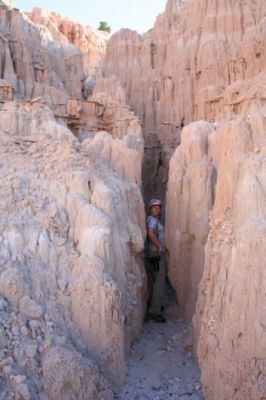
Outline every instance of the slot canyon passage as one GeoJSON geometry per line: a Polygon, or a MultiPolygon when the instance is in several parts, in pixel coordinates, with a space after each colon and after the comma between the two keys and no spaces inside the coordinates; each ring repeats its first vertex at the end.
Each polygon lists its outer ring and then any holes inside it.
{"type": "Polygon", "coordinates": [[[125,28],[111,36],[37,7],[24,14],[8,1],[0,0],[0,335],[0,400],[109,400],[113,399],[192,400],[266,400],[266,394],[266,116],[266,0],[167,0],[164,12],[158,16],[152,29],[142,35],[125,28]],[[161,324],[150,321],[143,324],[146,306],[147,287],[143,256],[145,233],[145,206],[151,197],[160,197],[164,205],[165,236],[168,252],[168,284],[165,297],[167,323],[161,324]]]}

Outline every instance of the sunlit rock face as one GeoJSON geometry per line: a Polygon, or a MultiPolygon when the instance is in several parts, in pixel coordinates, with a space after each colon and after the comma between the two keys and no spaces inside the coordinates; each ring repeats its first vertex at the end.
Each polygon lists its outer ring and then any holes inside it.
{"type": "Polygon", "coordinates": [[[83,112],[84,118],[87,122],[87,129],[91,132],[96,132],[103,129],[106,132],[94,138],[92,146],[96,155],[99,152],[104,159],[123,177],[137,183],[141,188],[141,174],[144,144],[140,121],[125,102],[125,93],[115,77],[111,77],[97,80],[93,95],[88,98],[87,102],[83,102],[83,112]]]}
{"type": "MultiPolygon", "coordinates": [[[[171,160],[168,186],[166,222],[167,228],[167,243],[170,250],[169,263],[169,274],[172,282],[178,293],[182,311],[189,319],[193,314],[198,293],[198,285],[202,275],[205,257],[205,246],[210,228],[210,212],[217,201],[224,201],[217,198],[216,188],[217,178],[221,172],[220,159],[221,155],[231,147],[230,141],[233,140],[233,136],[228,137],[227,141],[222,147],[217,139],[220,133],[229,121],[235,121],[236,129],[240,130],[253,129],[255,137],[253,151],[257,151],[264,142],[264,127],[265,107],[264,103],[266,78],[265,73],[261,73],[246,81],[240,81],[228,86],[216,101],[210,102],[204,112],[210,109],[210,120],[216,117],[215,123],[204,121],[198,121],[190,124],[183,129],[181,136],[181,144],[176,150],[171,160]],[[243,121],[250,121],[257,124],[253,127],[247,128],[243,121]]],[[[234,196],[235,182],[229,182],[223,189],[224,193],[230,189],[234,196]]],[[[232,167],[227,174],[233,173],[232,167]]]]}
{"type": "MultiPolygon", "coordinates": [[[[197,97],[197,112],[199,117],[209,120],[195,122],[184,128],[181,135],[181,144],[176,150],[170,164],[169,182],[167,196],[167,210],[166,223],[168,227],[167,242],[170,249],[170,278],[176,288],[183,313],[188,317],[192,317],[197,299],[196,312],[194,316],[195,342],[199,364],[201,368],[203,388],[207,399],[263,399],[266,386],[265,364],[266,350],[262,339],[265,328],[265,309],[257,305],[263,303],[265,275],[264,269],[265,237],[266,222],[265,217],[265,175],[265,125],[266,119],[265,100],[265,73],[258,68],[250,78],[239,80],[217,91],[213,86],[201,91],[197,97]]],[[[256,29],[260,31],[260,24],[256,29]]]]}
{"type": "Polygon", "coordinates": [[[144,313],[145,279],[142,256],[144,237],[144,207],[140,189],[143,142],[140,121],[126,104],[124,91],[115,77],[95,80],[105,45],[105,37],[59,16],[36,9],[26,16],[5,2],[1,2],[0,47],[1,68],[0,91],[0,168],[1,174],[0,197],[0,364],[1,371],[0,390],[2,398],[83,399],[108,400],[113,398],[112,390],[122,385],[125,375],[125,357],[133,340],[139,335],[144,313]]]}
{"type": "Polygon", "coordinates": [[[169,278],[177,293],[182,314],[191,319],[194,312],[195,342],[206,400],[238,400],[263,399],[265,395],[265,283],[264,261],[265,245],[265,65],[266,1],[186,0],[168,0],[165,12],[157,18],[154,28],[142,36],[125,29],[110,39],[102,74],[101,61],[106,42],[98,34],[58,15],[37,9],[25,16],[6,1],[0,1],[0,176],[0,366],[1,370],[0,391],[4,398],[81,399],[112,400],[111,386],[122,384],[125,373],[125,354],[139,333],[144,311],[144,275],[141,257],[144,233],[144,209],[140,188],[143,181],[145,198],[164,195],[168,178],[166,202],[166,244],[169,251],[169,278]],[[142,122],[145,139],[145,154],[141,129],[142,122]]]}
{"type": "Polygon", "coordinates": [[[227,86],[235,81],[252,78],[254,74],[264,70],[265,62],[265,29],[266,5],[264,1],[248,2],[233,2],[229,6],[225,0],[213,1],[201,0],[171,1],[167,3],[165,12],[158,17],[153,29],[142,35],[129,30],[122,30],[113,36],[108,43],[106,57],[105,69],[106,73],[113,73],[118,76],[126,90],[127,98],[137,114],[142,118],[145,133],[156,132],[163,144],[169,145],[175,140],[179,140],[180,128],[194,119],[198,119],[197,97],[208,87],[212,88],[214,99],[227,86]]]}
{"type": "Polygon", "coordinates": [[[112,37],[107,46],[105,74],[114,73],[125,87],[127,99],[143,122],[146,152],[145,180],[146,198],[150,194],[163,195],[164,185],[169,159],[171,155],[166,201],[166,242],[169,252],[169,278],[177,292],[181,313],[190,319],[194,313],[195,341],[206,399],[264,399],[266,386],[265,367],[266,351],[262,338],[265,327],[264,293],[265,213],[265,109],[266,5],[265,1],[243,2],[188,0],[184,1],[168,1],[165,12],[158,17],[153,29],[142,36],[128,30],[121,31],[112,37]]]}
{"type": "Polygon", "coordinates": [[[266,222],[265,217],[265,144],[265,133],[266,113],[261,113],[262,107],[248,115],[215,124],[204,121],[195,122],[184,128],[181,137],[181,143],[171,160],[167,200],[166,222],[167,226],[167,244],[170,249],[169,262],[169,276],[177,292],[182,311],[189,319],[194,311],[196,299],[197,305],[194,317],[195,339],[198,361],[201,368],[203,388],[207,399],[235,399],[264,398],[266,380],[264,370],[266,351],[263,340],[265,321],[265,306],[259,307],[257,303],[263,303],[265,278],[264,263],[266,222]]]}
{"type": "MultiPolygon", "coordinates": [[[[5,357],[11,357],[10,365],[5,374],[3,390],[20,391],[11,383],[17,367],[27,378],[26,385],[30,394],[34,395],[34,384],[51,399],[68,398],[84,398],[90,384],[91,399],[109,398],[108,386],[102,381],[95,365],[88,361],[91,357],[101,365],[104,373],[116,383],[122,382],[125,371],[124,358],[132,340],[138,335],[143,315],[143,270],[139,254],[143,247],[143,232],[144,210],[139,185],[122,164],[121,156],[129,160],[133,150],[121,139],[112,139],[111,133],[98,132],[93,139],[87,139],[80,143],[66,126],[58,124],[48,107],[39,103],[19,102],[8,102],[3,105],[0,114],[1,160],[1,224],[0,253],[1,257],[0,290],[6,311],[2,318],[1,340],[6,348],[5,357]],[[67,373],[69,361],[74,370],[77,366],[78,376],[67,373]],[[35,349],[34,355],[28,357],[24,353],[31,344],[35,349]],[[52,365],[59,370],[54,376],[55,382],[50,386],[52,365]],[[39,361],[42,367],[33,371],[39,361]],[[93,374],[88,381],[85,374],[93,374]],[[69,384],[69,392],[64,386],[69,384]]],[[[141,157],[134,162],[141,164],[141,157]]]]}
{"type": "Polygon", "coordinates": [[[62,47],[69,47],[72,45],[76,46],[80,51],[82,56],[82,66],[86,75],[95,75],[99,66],[99,63],[105,51],[107,41],[109,37],[108,33],[101,31],[95,30],[88,26],[86,27],[78,23],[78,22],[62,16],[54,12],[48,12],[37,7],[27,14],[27,15],[37,28],[41,36],[43,43],[52,46],[54,45],[62,47]]]}
{"type": "Polygon", "coordinates": [[[262,0],[254,2],[250,1],[245,2],[235,1],[228,5],[226,1],[188,0],[167,1],[166,11],[158,17],[153,28],[143,35],[127,30],[122,30],[113,36],[108,43],[106,57],[105,74],[116,74],[126,91],[127,99],[137,115],[141,118],[147,142],[144,167],[145,172],[144,193],[147,200],[152,189],[152,195],[158,195],[164,191],[169,159],[180,140],[180,132],[183,127],[194,120],[213,117],[210,111],[206,114],[204,110],[213,107],[218,100],[220,94],[228,85],[238,81],[252,78],[255,74],[265,69],[265,27],[266,3],[262,0]],[[153,144],[149,144],[151,135],[153,144]],[[155,143],[157,137],[160,143],[155,143]],[[151,181],[157,181],[152,186],[151,181]]]}
{"type": "Polygon", "coordinates": [[[103,35],[81,25],[53,13],[49,13],[36,8],[27,16],[16,9],[8,7],[5,3],[1,2],[0,14],[1,18],[1,46],[0,57],[1,61],[0,74],[14,89],[18,98],[32,98],[40,96],[49,96],[54,104],[61,104],[67,96],[80,97],[86,95],[86,80],[90,75],[92,80],[99,68],[99,64],[104,52],[106,44],[106,39],[103,35]]]}
{"type": "Polygon", "coordinates": [[[172,283],[177,292],[181,311],[187,318],[191,318],[194,312],[198,293],[198,286],[202,275],[204,264],[204,248],[209,230],[209,211],[213,206],[217,171],[214,162],[211,145],[216,136],[216,130],[214,126],[206,121],[200,121],[191,124],[183,129],[181,137],[181,144],[176,150],[170,162],[169,177],[167,194],[166,223],[167,228],[166,235],[166,241],[169,251],[169,276],[172,283]]]}
{"type": "Polygon", "coordinates": [[[239,118],[222,123],[217,130],[215,142],[211,144],[210,154],[213,152],[218,171],[214,206],[210,212],[210,231],[205,252],[205,262],[203,276],[199,288],[199,293],[194,320],[198,359],[202,372],[202,381],[207,399],[264,399],[266,386],[265,362],[266,358],[265,335],[265,306],[263,300],[265,296],[265,269],[266,197],[265,193],[266,183],[266,148],[265,135],[266,113],[257,112],[244,118],[239,118]]]}

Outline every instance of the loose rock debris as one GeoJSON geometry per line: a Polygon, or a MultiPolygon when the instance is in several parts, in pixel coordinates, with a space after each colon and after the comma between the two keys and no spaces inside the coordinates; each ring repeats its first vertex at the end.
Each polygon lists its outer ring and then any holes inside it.
{"type": "Polygon", "coordinates": [[[192,328],[190,324],[185,323],[183,319],[178,317],[178,308],[175,301],[166,307],[165,314],[167,322],[162,324],[151,321],[145,322],[143,326],[142,335],[139,341],[134,344],[128,361],[128,371],[126,379],[126,383],[121,394],[117,398],[121,400],[201,400],[204,399],[201,389],[199,369],[196,366],[192,353],[192,328]]]}

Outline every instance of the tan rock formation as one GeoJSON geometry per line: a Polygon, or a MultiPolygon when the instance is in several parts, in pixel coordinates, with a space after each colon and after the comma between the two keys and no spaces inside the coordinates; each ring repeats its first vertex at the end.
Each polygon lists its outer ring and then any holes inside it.
{"type": "Polygon", "coordinates": [[[154,28],[142,36],[126,29],[110,38],[102,78],[101,61],[106,41],[91,30],[55,14],[35,9],[26,17],[6,1],[0,1],[0,172],[0,341],[1,397],[29,399],[38,395],[43,399],[79,398],[112,399],[112,394],[106,378],[119,385],[125,374],[125,352],[139,332],[143,315],[144,277],[142,262],[144,208],[140,191],[142,158],[144,162],[142,173],[145,197],[164,195],[169,161],[171,157],[166,209],[166,238],[169,251],[169,277],[178,295],[182,313],[190,318],[194,311],[195,341],[206,400],[263,400],[266,392],[265,360],[266,352],[263,337],[265,329],[265,274],[263,266],[265,249],[265,109],[266,1],[186,0],[168,0],[165,12],[157,18],[154,28]],[[145,146],[144,156],[140,120],[144,128],[145,146]]]}
{"type": "MultiPolygon", "coordinates": [[[[216,144],[217,127],[223,126],[223,120],[231,120],[249,115],[249,119],[257,118],[256,127],[256,139],[259,143],[263,143],[264,129],[263,121],[265,113],[264,98],[265,74],[262,73],[247,81],[240,81],[229,86],[217,97],[211,97],[210,102],[206,100],[212,91],[207,88],[205,92],[206,97],[202,99],[204,105],[201,109],[202,117],[207,117],[211,120],[217,119],[215,126],[205,122],[199,122],[189,125],[183,129],[181,145],[176,151],[171,161],[167,199],[167,243],[170,250],[170,275],[172,283],[177,289],[182,310],[189,317],[193,315],[198,289],[198,285],[204,266],[204,250],[209,230],[208,211],[212,209],[214,203],[216,178],[221,168],[219,164],[220,154],[226,146],[230,146],[230,137],[227,144],[222,147],[216,144]]],[[[234,190],[234,183],[231,189],[234,190]]]]}
{"type": "Polygon", "coordinates": [[[181,145],[176,151],[170,163],[169,183],[167,197],[167,242],[170,249],[170,278],[177,290],[182,309],[190,317],[198,294],[197,310],[194,318],[195,330],[195,340],[205,394],[207,399],[262,399],[265,392],[266,376],[263,367],[266,357],[265,347],[262,339],[264,328],[264,314],[257,311],[256,303],[263,302],[263,252],[265,252],[265,195],[264,188],[266,181],[264,169],[265,163],[265,130],[266,114],[263,88],[264,74],[260,74],[252,79],[231,85],[221,94],[211,114],[220,120],[213,125],[204,121],[191,124],[184,128],[181,137],[181,145]],[[209,230],[208,215],[210,219],[210,231],[204,258],[204,247],[209,230]],[[198,287],[201,271],[203,276],[198,293],[198,287]],[[254,247],[259,247],[261,251],[254,252],[254,247]]]}
{"type": "Polygon", "coordinates": [[[2,79],[0,79],[0,103],[4,103],[7,101],[13,101],[14,91],[13,87],[4,80],[2,79]]]}
{"type": "MultiPolygon", "coordinates": [[[[122,383],[125,371],[125,349],[129,349],[131,341],[139,334],[143,313],[143,286],[144,278],[140,256],[143,246],[143,230],[144,212],[140,190],[137,184],[141,163],[141,152],[137,158],[138,149],[129,148],[134,140],[114,138],[108,133],[97,133],[94,139],[87,139],[81,145],[66,127],[57,123],[48,107],[38,102],[10,102],[4,104],[0,112],[1,152],[1,251],[0,292],[12,307],[16,315],[20,315],[26,327],[28,319],[37,337],[26,345],[39,343],[42,370],[35,374],[16,358],[16,354],[24,351],[24,342],[18,341],[15,347],[9,349],[7,355],[14,359],[14,367],[18,366],[29,381],[28,390],[34,396],[33,386],[34,382],[50,399],[71,398],[84,398],[87,389],[93,399],[111,398],[107,388],[103,394],[97,387],[100,378],[95,366],[87,366],[86,358],[79,353],[88,354],[98,362],[115,384],[122,383]],[[55,382],[51,385],[50,369],[53,364],[60,372],[54,376],[55,382]],[[134,154],[134,174],[122,159],[128,160],[134,154]],[[78,375],[69,375],[68,359],[74,370],[77,366],[78,375]],[[52,321],[57,335],[47,328],[47,320],[52,321]],[[86,384],[85,374],[93,374],[94,387],[90,378],[86,384]],[[104,149],[97,150],[97,141],[104,144],[104,149]],[[48,329],[45,334],[38,334],[40,329],[48,329]],[[112,153],[111,159],[105,156],[112,153]]],[[[8,374],[3,391],[13,390],[8,374]]]]}
{"type": "Polygon", "coordinates": [[[266,117],[256,113],[245,120],[231,121],[221,126],[217,135],[218,175],[215,204],[210,217],[211,228],[206,249],[206,258],[203,278],[200,284],[195,323],[198,358],[202,371],[202,378],[206,399],[263,399],[265,395],[266,383],[265,363],[266,357],[265,336],[265,308],[264,303],[266,278],[264,264],[266,223],[265,219],[266,209],[266,198],[265,194],[266,182],[265,165],[266,157],[265,136],[263,139],[261,128],[265,129],[266,117]]]}
{"type": "Polygon", "coordinates": [[[83,66],[85,74],[88,75],[95,74],[98,61],[101,59],[104,53],[109,34],[105,32],[93,30],[90,26],[86,27],[80,24],[76,21],[73,21],[54,12],[43,11],[41,8],[35,7],[31,12],[25,13],[38,28],[43,36],[45,31],[47,31],[47,36],[49,35],[54,43],[63,47],[71,44],[80,49],[83,59],[83,66]]]}
{"type": "Polygon", "coordinates": [[[265,348],[262,338],[264,324],[262,312],[257,312],[258,304],[264,304],[263,291],[263,253],[265,249],[265,189],[265,175],[263,171],[265,162],[265,80],[266,34],[265,29],[266,5],[265,1],[247,2],[236,2],[197,0],[178,1],[169,0],[165,12],[157,18],[154,28],[142,36],[127,30],[122,31],[112,37],[108,44],[105,67],[105,74],[116,74],[126,91],[126,98],[143,122],[146,152],[145,181],[146,197],[162,192],[169,157],[175,149],[170,165],[166,210],[167,244],[169,251],[169,277],[177,291],[182,313],[191,318],[198,295],[198,286],[203,272],[195,319],[195,335],[206,398],[218,400],[231,399],[263,399],[265,394],[265,348]],[[253,278],[251,285],[249,270],[253,278]],[[255,254],[256,246],[261,249],[255,254]]]}
{"type": "MultiPolygon", "coordinates": [[[[142,36],[128,30],[123,30],[112,36],[108,43],[104,70],[106,74],[116,74],[126,91],[127,100],[143,123],[144,135],[156,134],[163,146],[162,156],[158,157],[157,145],[154,151],[158,166],[164,170],[153,190],[153,194],[160,193],[163,187],[163,181],[167,175],[169,155],[180,141],[180,133],[183,126],[202,117],[202,113],[198,113],[199,108],[204,104],[207,87],[211,89],[210,96],[215,99],[230,84],[239,80],[250,79],[265,69],[265,27],[266,3],[262,0],[254,2],[244,2],[236,1],[229,5],[223,0],[216,1],[198,0],[169,0],[165,12],[158,17],[153,29],[142,36]],[[202,105],[198,105],[199,100],[202,105]]],[[[154,175],[149,173],[149,165],[154,157],[147,156],[147,163],[145,185],[150,188],[149,181],[154,179],[154,175]]],[[[144,197],[149,197],[148,189],[144,197]]]]}
{"type": "Polygon", "coordinates": [[[131,343],[139,334],[144,313],[145,279],[142,258],[144,227],[144,209],[140,189],[143,152],[143,139],[139,120],[126,104],[124,91],[114,77],[96,81],[100,60],[105,48],[106,36],[54,14],[35,9],[27,17],[9,4],[1,2],[0,71],[0,142],[1,185],[0,190],[0,295],[1,323],[0,340],[4,350],[0,355],[0,368],[4,368],[0,386],[1,397],[33,398],[54,399],[71,398],[112,399],[111,387],[119,386],[125,377],[125,357],[131,343]]]}
{"type": "MultiPolygon", "coordinates": [[[[195,301],[198,296],[196,313],[194,319],[197,354],[202,373],[202,380],[206,399],[262,399],[265,392],[266,376],[264,369],[266,356],[266,351],[262,337],[265,329],[265,314],[263,304],[265,238],[265,187],[266,183],[265,166],[265,133],[266,113],[261,104],[256,113],[254,107],[248,117],[234,119],[214,125],[202,121],[190,124],[182,132],[181,143],[171,160],[167,198],[167,244],[170,249],[169,261],[170,265],[169,276],[177,292],[182,311],[190,318],[193,312],[195,301]],[[198,285],[203,270],[203,276],[198,292],[198,285]],[[206,250],[204,247],[207,236],[208,240],[206,250]]],[[[258,104],[259,98],[253,100],[258,104]]]]}
{"type": "Polygon", "coordinates": [[[181,311],[189,320],[193,315],[198,294],[198,286],[203,273],[204,261],[204,248],[209,232],[209,210],[213,207],[216,176],[216,169],[213,162],[212,143],[216,135],[216,128],[206,121],[200,121],[191,124],[183,129],[181,137],[181,144],[176,150],[170,162],[169,177],[167,194],[166,221],[166,243],[169,250],[169,276],[172,283],[177,292],[181,311]]]}
{"type": "MultiPolygon", "coordinates": [[[[0,297],[0,352],[1,390],[0,394],[2,399],[15,398],[30,400],[35,399],[69,399],[73,398],[82,399],[87,397],[100,400],[111,400],[113,396],[108,384],[100,374],[96,363],[90,360],[75,349],[70,340],[63,336],[61,331],[46,317],[32,320],[16,309],[11,307],[7,301],[0,297]]],[[[3,262],[1,268],[5,268],[3,262]]]]}
{"type": "Polygon", "coordinates": [[[69,95],[76,98],[82,97],[87,90],[85,82],[90,75],[95,75],[105,48],[106,38],[89,28],[85,28],[53,13],[47,13],[39,9],[34,9],[27,17],[17,9],[10,7],[2,1],[0,10],[1,20],[0,37],[1,45],[0,58],[1,62],[0,75],[14,88],[17,97],[29,99],[41,96],[49,96],[53,104],[60,105],[63,98],[69,95]]]}

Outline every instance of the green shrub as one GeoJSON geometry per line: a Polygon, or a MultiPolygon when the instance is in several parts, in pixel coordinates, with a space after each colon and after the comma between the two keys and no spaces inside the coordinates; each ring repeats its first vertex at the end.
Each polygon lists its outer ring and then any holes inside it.
{"type": "Polygon", "coordinates": [[[111,32],[111,29],[109,25],[106,21],[100,21],[99,24],[98,30],[105,31],[109,33],[111,32]]]}

